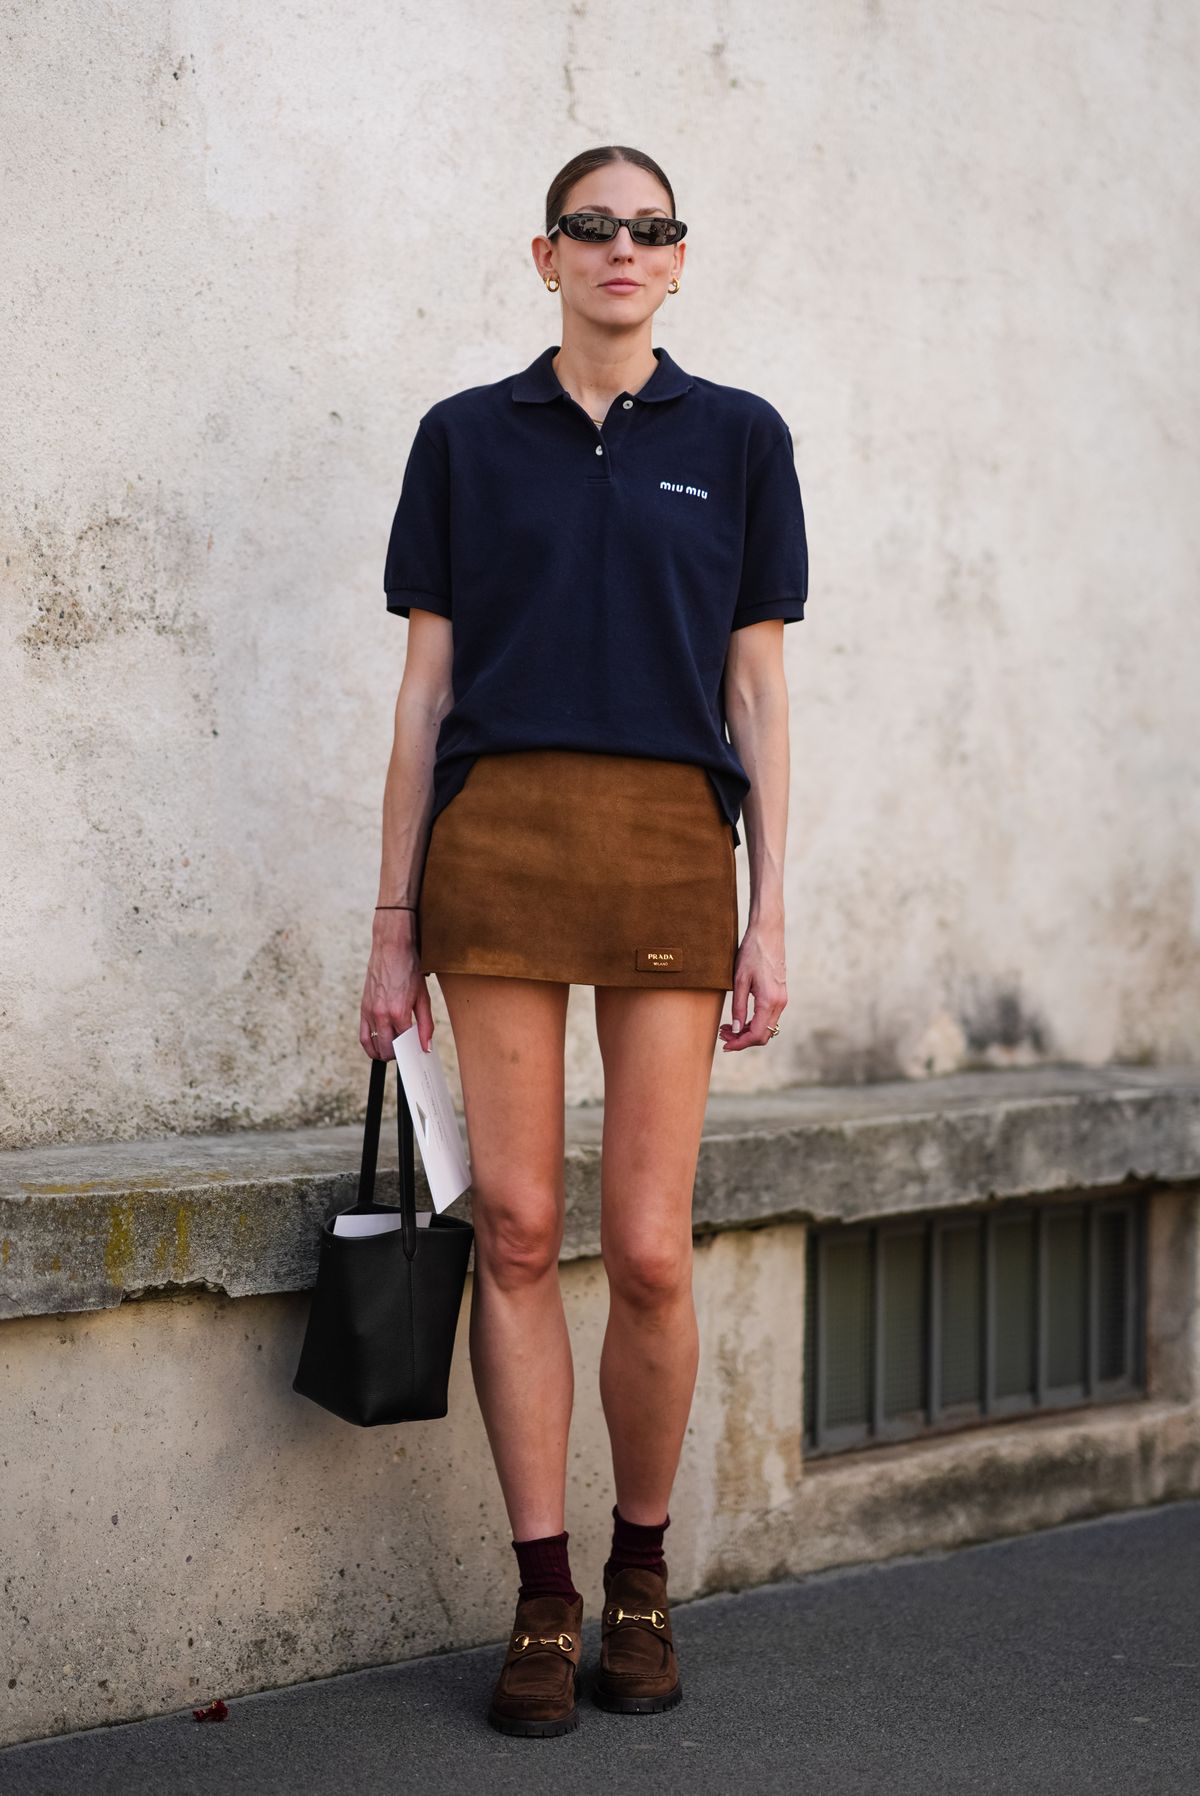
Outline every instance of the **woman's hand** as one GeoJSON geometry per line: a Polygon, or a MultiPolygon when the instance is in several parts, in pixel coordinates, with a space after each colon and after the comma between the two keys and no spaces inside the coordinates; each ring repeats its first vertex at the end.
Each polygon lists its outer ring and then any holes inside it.
{"type": "Polygon", "coordinates": [[[392,1058],[394,1038],[408,1029],[415,1018],[421,1050],[430,1052],[434,1024],[426,979],[421,970],[415,944],[415,921],[412,911],[376,911],[372,947],[365,980],[360,1017],[360,1043],[370,1058],[392,1058]]]}
{"type": "Polygon", "coordinates": [[[746,930],[736,958],[731,1022],[720,1026],[718,1033],[723,1042],[723,1052],[763,1045],[774,1038],[768,1033],[771,1025],[776,1024],[787,1003],[786,973],[783,929],[751,925],[746,930]],[[755,999],[753,1013],[748,1022],[747,1009],[751,993],[755,999]]]}

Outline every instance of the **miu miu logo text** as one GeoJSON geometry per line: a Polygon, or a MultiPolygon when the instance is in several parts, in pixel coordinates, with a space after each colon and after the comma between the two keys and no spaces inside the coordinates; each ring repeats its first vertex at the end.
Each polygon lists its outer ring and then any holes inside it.
{"type": "Polygon", "coordinates": [[[660,490],[699,497],[706,500],[708,496],[707,490],[695,486],[665,481],[660,481],[660,490]]]}

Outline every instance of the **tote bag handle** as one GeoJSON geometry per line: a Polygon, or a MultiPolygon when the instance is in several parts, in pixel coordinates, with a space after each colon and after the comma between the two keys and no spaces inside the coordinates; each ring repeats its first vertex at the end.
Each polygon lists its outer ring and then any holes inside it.
{"type": "MultiPolygon", "coordinates": [[[[415,1131],[398,1063],[392,1058],[396,1068],[401,1204],[401,1237],[404,1252],[410,1263],[416,1254],[417,1234],[415,1195],[415,1131]]],[[[388,1060],[372,1057],[360,1174],[355,1209],[360,1211],[387,1208],[376,1203],[375,1192],[379,1144],[388,1060]]]]}

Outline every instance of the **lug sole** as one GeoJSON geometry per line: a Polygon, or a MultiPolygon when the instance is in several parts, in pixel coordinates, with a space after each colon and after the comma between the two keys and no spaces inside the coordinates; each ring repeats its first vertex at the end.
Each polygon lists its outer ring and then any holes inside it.
{"type": "Polygon", "coordinates": [[[592,1693],[594,1702],[600,1707],[610,1712],[633,1714],[660,1713],[677,1705],[683,1699],[682,1683],[678,1681],[672,1689],[658,1696],[624,1696],[611,1694],[598,1682],[593,1683],[592,1693]]]}
{"type": "Polygon", "coordinates": [[[486,1717],[489,1725],[498,1731],[513,1736],[534,1738],[555,1737],[574,1730],[580,1723],[579,1709],[577,1704],[568,1714],[560,1718],[539,1720],[530,1720],[505,1716],[489,1710],[486,1717]]]}

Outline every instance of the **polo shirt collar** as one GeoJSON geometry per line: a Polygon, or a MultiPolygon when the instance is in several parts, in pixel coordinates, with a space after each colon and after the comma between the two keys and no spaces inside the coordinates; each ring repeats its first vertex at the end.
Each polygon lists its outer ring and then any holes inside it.
{"type": "MultiPolygon", "coordinates": [[[[560,347],[555,343],[544,350],[512,381],[511,396],[516,401],[538,403],[566,397],[566,393],[551,363],[560,347]]],[[[677,364],[664,347],[659,346],[653,351],[659,363],[654,373],[632,397],[637,401],[652,403],[680,396],[694,385],[692,378],[677,364]]]]}

